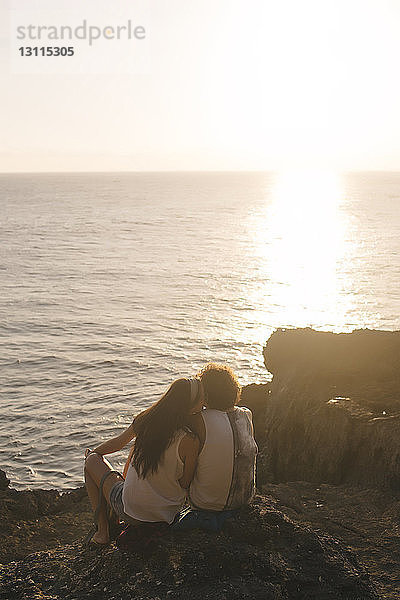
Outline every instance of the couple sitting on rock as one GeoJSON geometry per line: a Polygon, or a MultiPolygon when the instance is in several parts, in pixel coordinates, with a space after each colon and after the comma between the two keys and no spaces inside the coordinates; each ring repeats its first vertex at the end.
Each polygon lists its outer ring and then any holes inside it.
{"type": "Polygon", "coordinates": [[[254,439],[251,410],[236,406],[240,393],[240,387],[234,373],[226,366],[209,364],[194,378],[176,380],[156,403],[135,417],[131,425],[120,435],[101,444],[92,451],[87,449],[85,459],[85,479],[88,495],[95,514],[97,529],[90,541],[96,545],[107,545],[110,540],[108,512],[111,507],[119,520],[134,526],[150,523],[166,523],[182,529],[205,525],[205,529],[218,529],[231,512],[250,502],[254,493],[257,446],[254,439]],[[113,470],[104,455],[119,451],[134,438],[134,442],[127,460],[123,476],[113,470]],[[187,508],[182,510],[186,502],[187,508]]]}

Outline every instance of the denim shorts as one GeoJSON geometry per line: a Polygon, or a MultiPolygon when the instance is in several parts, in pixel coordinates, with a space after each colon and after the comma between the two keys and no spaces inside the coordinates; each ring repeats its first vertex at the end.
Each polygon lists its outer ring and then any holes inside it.
{"type": "Polygon", "coordinates": [[[137,520],[136,520],[125,513],[123,504],[122,497],[124,482],[120,481],[115,484],[111,489],[109,497],[109,501],[111,506],[121,521],[122,520],[127,523],[137,523],[137,520]]]}

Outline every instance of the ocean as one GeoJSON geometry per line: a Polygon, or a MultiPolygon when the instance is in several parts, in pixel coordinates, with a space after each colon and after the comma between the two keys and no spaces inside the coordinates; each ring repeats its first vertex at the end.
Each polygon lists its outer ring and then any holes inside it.
{"type": "MultiPolygon", "coordinates": [[[[116,434],[131,422],[132,416],[158,398],[175,378],[194,374],[209,361],[228,363],[237,373],[241,384],[268,381],[271,377],[263,365],[262,347],[275,328],[311,326],[321,330],[350,331],[357,328],[400,329],[400,173],[366,172],[338,174],[327,172],[245,173],[174,173],[1,174],[0,179],[1,232],[0,283],[0,468],[6,471],[16,489],[81,486],[83,451],[116,434]]],[[[110,457],[116,468],[122,468],[126,452],[110,457]]]]}

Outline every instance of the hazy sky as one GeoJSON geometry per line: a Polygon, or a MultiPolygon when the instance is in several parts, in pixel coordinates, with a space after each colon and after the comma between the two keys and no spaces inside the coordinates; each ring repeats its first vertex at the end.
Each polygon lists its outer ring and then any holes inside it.
{"type": "Polygon", "coordinates": [[[67,0],[1,0],[1,60],[0,171],[121,170],[284,169],[292,166],[400,170],[400,80],[398,70],[400,51],[400,2],[396,0],[112,0],[67,0]],[[102,25],[119,24],[129,19],[147,29],[145,41],[102,40],[90,48],[79,46],[80,56],[48,59],[19,57],[15,26],[25,20],[24,9],[31,10],[34,3],[38,24],[82,23],[83,18],[102,25]]]}

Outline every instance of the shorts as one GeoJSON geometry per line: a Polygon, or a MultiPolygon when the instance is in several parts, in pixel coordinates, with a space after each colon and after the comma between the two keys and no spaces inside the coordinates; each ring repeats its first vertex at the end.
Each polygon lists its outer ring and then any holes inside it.
{"type": "Polygon", "coordinates": [[[109,502],[112,508],[120,519],[128,524],[137,524],[137,520],[131,517],[124,512],[124,508],[123,504],[122,497],[124,482],[120,481],[115,484],[111,489],[109,497],[109,502]]]}

